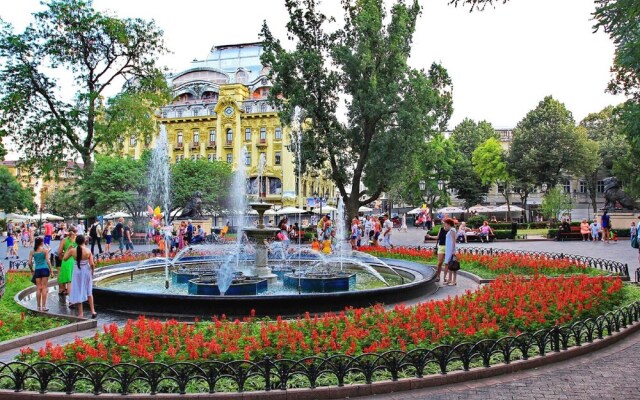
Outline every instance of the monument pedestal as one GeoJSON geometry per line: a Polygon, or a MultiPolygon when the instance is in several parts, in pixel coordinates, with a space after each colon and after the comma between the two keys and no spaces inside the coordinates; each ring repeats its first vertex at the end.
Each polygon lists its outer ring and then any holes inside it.
{"type": "Polygon", "coordinates": [[[638,219],[635,213],[626,211],[613,211],[609,213],[612,229],[629,229],[632,221],[638,223],[638,219]]]}

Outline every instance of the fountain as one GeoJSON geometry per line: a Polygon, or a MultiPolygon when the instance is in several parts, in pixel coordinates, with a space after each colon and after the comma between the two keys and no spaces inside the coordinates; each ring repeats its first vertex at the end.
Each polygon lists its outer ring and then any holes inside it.
{"type": "MultiPolygon", "coordinates": [[[[127,263],[101,268],[95,275],[94,295],[98,306],[113,310],[136,314],[151,313],[174,317],[193,316],[205,317],[224,313],[230,316],[241,316],[253,313],[258,316],[297,315],[307,312],[339,311],[347,307],[357,307],[383,303],[389,304],[424,296],[436,290],[434,268],[416,263],[397,260],[381,260],[367,254],[354,252],[344,244],[344,205],[339,201],[336,223],[338,243],[333,254],[322,254],[302,245],[285,247],[282,242],[275,241],[269,245],[268,240],[275,238],[278,229],[264,226],[264,212],[273,206],[266,202],[263,184],[266,162],[262,154],[258,163],[257,179],[258,192],[256,200],[247,205],[247,178],[244,166],[240,164],[236,169],[231,190],[235,209],[230,211],[240,216],[238,223],[238,239],[234,242],[191,245],[183,249],[171,259],[168,255],[135,263],[127,263]],[[249,207],[258,213],[257,226],[247,226],[244,216],[249,207]],[[172,285],[168,285],[170,271],[172,285]]],[[[154,179],[152,193],[166,194],[168,204],[168,174],[163,175],[159,165],[154,171],[154,179]]],[[[166,130],[162,126],[159,140],[158,161],[166,152],[166,130]]],[[[239,160],[245,159],[247,149],[243,148],[239,160]]],[[[300,119],[300,110],[296,109],[295,119],[300,119]]],[[[294,133],[300,141],[299,128],[294,133]]],[[[161,200],[166,211],[165,201],[161,200]]]]}

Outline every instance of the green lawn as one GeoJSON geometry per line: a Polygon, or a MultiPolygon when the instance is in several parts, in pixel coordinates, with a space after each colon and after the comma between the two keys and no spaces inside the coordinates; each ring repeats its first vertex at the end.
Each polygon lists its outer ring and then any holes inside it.
{"type": "Polygon", "coordinates": [[[20,291],[28,287],[33,285],[30,280],[32,276],[28,273],[9,273],[5,275],[6,281],[5,293],[0,302],[0,341],[8,340],[24,336],[56,327],[64,325],[69,323],[69,321],[56,318],[40,316],[26,310],[14,301],[14,296],[20,291]]]}
{"type": "Polygon", "coordinates": [[[548,232],[548,228],[543,228],[541,229],[520,229],[518,230],[518,234],[534,235],[538,235],[546,237],[548,232]]]}

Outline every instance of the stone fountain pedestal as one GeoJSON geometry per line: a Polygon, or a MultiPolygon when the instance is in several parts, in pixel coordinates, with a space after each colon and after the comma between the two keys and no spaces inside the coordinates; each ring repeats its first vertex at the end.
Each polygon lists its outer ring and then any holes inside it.
{"type": "Polygon", "coordinates": [[[272,207],[272,205],[268,203],[259,202],[257,203],[251,203],[250,207],[258,212],[259,216],[259,223],[257,227],[243,228],[248,237],[256,240],[256,258],[255,265],[252,269],[251,275],[257,276],[263,279],[267,279],[269,284],[277,282],[277,275],[273,274],[267,263],[268,246],[265,242],[267,239],[271,239],[275,237],[278,231],[278,228],[268,228],[263,224],[265,211],[272,207]]]}

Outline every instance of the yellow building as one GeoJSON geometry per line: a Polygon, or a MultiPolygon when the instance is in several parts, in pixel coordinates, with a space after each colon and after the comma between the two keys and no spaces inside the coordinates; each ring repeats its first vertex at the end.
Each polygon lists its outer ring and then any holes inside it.
{"type": "MultiPolygon", "coordinates": [[[[174,102],[162,108],[160,122],[166,124],[171,163],[189,159],[221,160],[233,165],[233,169],[246,168],[252,194],[257,195],[258,191],[257,179],[259,158],[264,154],[266,164],[260,194],[265,196],[266,201],[281,206],[294,206],[308,209],[314,207],[314,197],[326,197],[329,203],[335,202],[336,191],[333,184],[315,172],[307,175],[297,182],[294,154],[290,151],[291,129],[282,126],[277,111],[269,105],[267,99],[271,85],[267,78],[268,68],[261,65],[260,59],[263,49],[260,43],[245,44],[214,47],[206,60],[194,60],[190,69],[169,76],[169,83],[174,95],[174,102]],[[246,148],[246,157],[240,160],[242,147],[246,148]]],[[[138,158],[146,146],[132,138],[124,144],[124,153],[138,158]]],[[[155,138],[150,145],[155,146],[155,138]]]]}
{"type": "Polygon", "coordinates": [[[58,172],[57,178],[53,172],[47,176],[40,176],[34,175],[29,171],[20,168],[18,161],[8,160],[2,160],[0,164],[8,169],[24,187],[32,189],[35,195],[34,202],[40,210],[46,211],[45,203],[48,197],[53,195],[66,186],[76,177],[76,170],[84,165],[69,159],[64,166],[58,172]]]}

